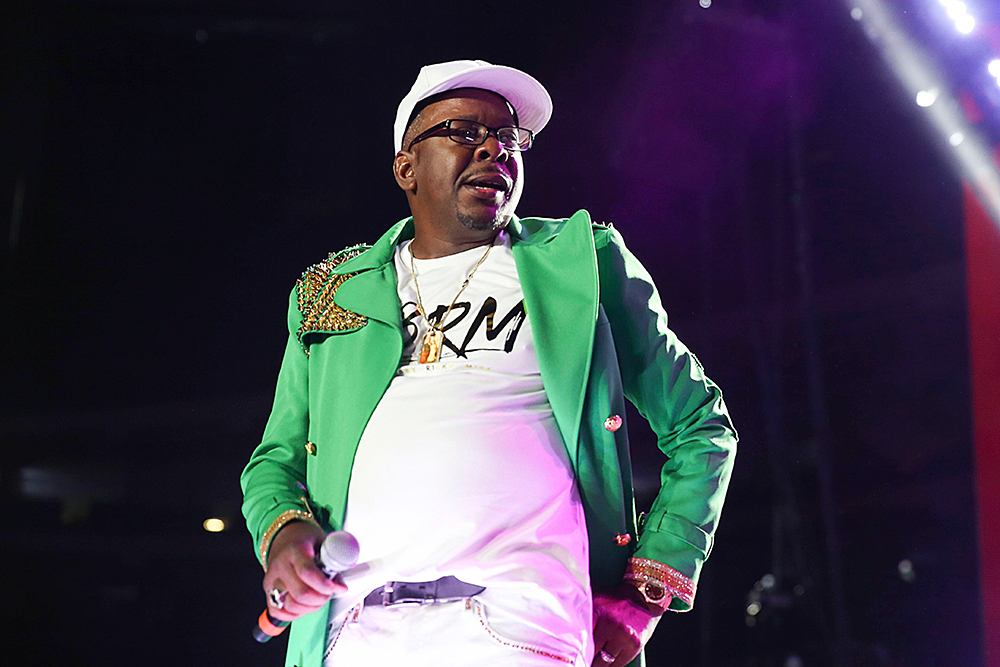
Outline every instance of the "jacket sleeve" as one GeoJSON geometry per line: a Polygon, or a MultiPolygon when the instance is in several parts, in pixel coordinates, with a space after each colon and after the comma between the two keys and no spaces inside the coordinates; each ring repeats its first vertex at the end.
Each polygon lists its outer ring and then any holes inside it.
{"type": "Polygon", "coordinates": [[[737,439],[719,388],[706,376],[700,363],[667,326],[667,317],[649,273],[627,249],[616,229],[598,229],[595,238],[599,261],[601,300],[611,323],[625,394],[649,423],[656,436],[659,448],[667,458],[660,475],[661,487],[644,521],[629,570],[640,559],[667,566],[689,580],[690,595],[675,595],[670,608],[679,611],[689,609],[701,568],[710,553],[733,465],[737,439]]]}
{"type": "Polygon", "coordinates": [[[244,496],[242,509],[261,564],[266,568],[268,547],[275,533],[290,520],[314,521],[306,497],[305,485],[306,477],[305,462],[309,415],[308,376],[307,356],[300,346],[296,335],[301,318],[294,289],[289,301],[288,320],[289,335],[280,371],[273,405],[261,443],[255,450],[241,476],[241,484],[244,496]]]}

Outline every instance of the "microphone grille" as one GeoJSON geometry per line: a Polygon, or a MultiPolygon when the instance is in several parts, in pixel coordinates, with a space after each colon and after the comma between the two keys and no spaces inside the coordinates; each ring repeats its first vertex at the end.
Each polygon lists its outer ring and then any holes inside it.
{"type": "Polygon", "coordinates": [[[323,564],[328,569],[336,571],[346,570],[356,564],[360,554],[360,548],[356,538],[351,534],[345,531],[336,531],[327,535],[321,546],[320,557],[323,564]]]}

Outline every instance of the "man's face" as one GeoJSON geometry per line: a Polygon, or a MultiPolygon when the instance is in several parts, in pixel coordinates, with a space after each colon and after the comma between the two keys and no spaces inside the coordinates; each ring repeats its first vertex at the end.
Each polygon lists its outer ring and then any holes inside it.
{"type": "MultiPolygon", "coordinates": [[[[509,221],[519,200],[522,187],[522,165],[520,153],[503,149],[491,134],[481,146],[461,145],[443,135],[430,137],[414,145],[410,154],[410,163],[413,175],[409,191],[411,209],[418,225],[430,225],[440,233],[457,238],[466,237],[469,232],[491,232],[503,228],[509,221]]],[[[420,114],[407,134],[407,142],[421,132],[447,119],[473,120],[493,128],[517,125],[504,97],[484,90],[467,88],[453,91],[445,98],[427,106],[420,114]]]]}

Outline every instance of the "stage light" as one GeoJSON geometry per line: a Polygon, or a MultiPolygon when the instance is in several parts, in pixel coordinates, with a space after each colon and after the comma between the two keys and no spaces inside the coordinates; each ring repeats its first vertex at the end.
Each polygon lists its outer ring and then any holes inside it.
{"type": "Polygon", "coordinates": [[[915,99],[918,106],[926,108],[934,104],[938,97],[940,91],[936,88],[928,90],[922,90],[918,92],[915,99]]]}
{"type": "Polygon", "coordinates": [[[746,613],[750,616],[755,616],[760,613],[762,606],[757,602],[753,602],[746,607],[746,613]]]}
{"type": "MultiPolygon", "coordinates": [[[[939,137],[937,144],[943,149],[948,145],[947,158],[954,165],[959,175],[967,182],[994,223],[1000,228],[1000,172],[994,159],[992,148],[968,123],[963,108],[958,99],[941,84],[946,79],[933,53],[923,47],[907,33],[904,22],[898,19],[892,2],[885,0],[844,0],[844,7],[849,13],[855,8],[863,9],[863,19],[858,22],[861,29],[867,34],[903,87],[921,107],[930,107],[922,116],[939,137]],[[959,132],[964,136],[958,145],[949,146],[954,135],[959,132]]],[[[975,14],[975,4],[970,13],[965,4],[954,0],[938,0],[941,6],[955,16],[975,14]]],[[[999,83],[1000,63],[993,65],[992,60],[1000,60],[1000,54],[993,52],[992,56],[984,60],[999,83]]]]}
{"type": "Polygon", "coordinates": [[[951,146],[956,147],[960,145],[964,141],[965,137],[962,132],[956,132],[951,134],[949,138],[949,142],[951,146]]]}
{"type": "Polygon", "coordinates": [[[206,531],[215,533],[220,532],[226,529],[225,521],[220,518],[208,518],[203,523],[203,527],[206,531]]]}
{"type": "Polygon", "coordinates": [[[990,62],[988,66],[988,70],[991,75],[1000,79],[1000,59],[995,59],[990,62]]]}
{"type": "Polygon", "coordinates": [[[699,4],[702,8],[706,8],[706,9],[710,7],[712,3],[712,0],[699,0],[699,4]]]}
{"type": "Polygon", "coordinates": [[[940,4],[945,7],[947,14],[955,23],[956,29],[963,34],[969,34],[975,29],[976,23],[975,19],[968,11],[967,5],[957,0],[939,0],[940,4]]]}
{"type": "Polygon", "coordinates": [[[861,21],[864,15],[863,10],[859,7],[855,7],[851,9],[850,16],[856,21],[861,21]]]}
{"type": "Polygon", "coordinates": [[[967,15],[967,8],[965,4],[961,2],[950,2],[946,5],[948,16],[956,21],[961,17],[967,15]]]}

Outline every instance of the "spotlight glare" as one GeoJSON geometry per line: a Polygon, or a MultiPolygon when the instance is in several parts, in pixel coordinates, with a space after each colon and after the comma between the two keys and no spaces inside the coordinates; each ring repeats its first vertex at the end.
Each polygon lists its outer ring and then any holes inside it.
{"type": "Polygon", "coordinates": [[[226,527],[225,522],[219,518],[208,518],[203,523],[203,527],[206,531],[215,533],[216,532],[222,532],[226,527]]]}
{"type": "Polygon", "coordinates": [[[959,18],[956,23],[956,29],[963,34],[969,34],[974,30],[976,23],[975,19],[970,15],[966,14],[959,18]]]}
{"type": "Polygon", "coordinates": [[[956,21],[961,17],[967,15],[967,8],[965,4],[961,2],[953,2],[947,6],[947,12],[949,17],[956,21]]]}
{"type": "Polygon", "coordinates": [[[851,17],[856,21],[860,21],[863,17],[863,10],[859,7],[854,7],[850,13],[851,17]]]}
{"type": "Polygon", "coordinates": [[[951,146],[956,147],[960,145],[964,141],[965,137],[962,132],[954,132],[949,138],[949,142],[951,146]]]}
{"type": "Polygon", "coordinates": [[[936,88],[928,90],[922,90],[917,93],[916,100],[917,105],[924,108],[929,107],[935,102],[939,94],[939,90],[936,88]]]}
{"type": "Polygon", "coordinates": [[[702,8],[706,8],[706,9],[710,7],[712,3],[712,0],[699,0],[699,4],[702,8]]]}
{"type": "Polygon", "coordinates": [[[991,75],[1000,79],[1000,59],[995,59],[990,62],[988,66],[988,70],[991,75]]]}

